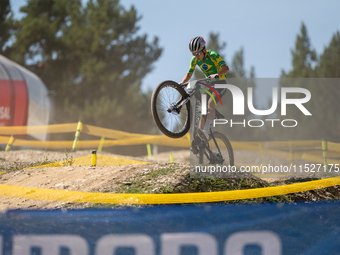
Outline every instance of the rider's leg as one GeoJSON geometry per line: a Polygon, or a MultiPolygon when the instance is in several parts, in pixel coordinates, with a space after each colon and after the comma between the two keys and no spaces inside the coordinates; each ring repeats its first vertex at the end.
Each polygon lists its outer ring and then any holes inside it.
{"type": "Polygon", "coordinates": [[[205,122],[204,118],[201,118],[199,125],[199,128],[204,130],[208,133],[209,133],[210,127],[212,123],[214,118],[215,118],[215,104],[211,97],[208,101],[208,104],[207,117],[205,122]]]}
{"type": "Polygon", "coordinates": [[[210,127],[215,117],[215,104],[211,97],[208,101],[208,106],[207,117],[206,122],[204,126],[204,130],[208,132],[206,133],[209,133],[210,127]]]}
{"type": "MultiPolygon", "coordinates": [[[[203,129],[207,137],[208,136],[210,128],[211,125],[215,117],[216,113],[215,107],[215,103],[213,99],[211,98],[208,100],[207,107],[208,108],[206,122],[202,117],[199,124],[199,127],[202,131],[203,129]]],[[[219,94],[219,95],[221,99],[226,92],[226,88],[217,90],[219,94]]],[[[217,100],[217,94],[215,97],[214,95],[215,101],[219,102],[219,100],[217,100]]],[[[225,81],[223,82],[222,80],[222,83],[226,83],[225,81]]]]}
{"type": "Polygon", "coordinates": [[[199,124],[199,128],[202,129],[203,129],[205,125],[205,121],[203,117],[201,117],[199,124]]]}

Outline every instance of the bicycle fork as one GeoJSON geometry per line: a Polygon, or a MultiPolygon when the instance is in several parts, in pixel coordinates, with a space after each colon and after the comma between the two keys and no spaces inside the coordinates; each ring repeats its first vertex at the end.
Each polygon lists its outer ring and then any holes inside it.
{"type": "Polygon", "coordinates": [[[179,114],[180,110],[184,104],[186,104],[190,99],[190,94],[188,97],[183,100],[183,98],[180,99],[173,105],[168,109],[167,110],[168,113],[170,113],[174,111],[179,114]]]}

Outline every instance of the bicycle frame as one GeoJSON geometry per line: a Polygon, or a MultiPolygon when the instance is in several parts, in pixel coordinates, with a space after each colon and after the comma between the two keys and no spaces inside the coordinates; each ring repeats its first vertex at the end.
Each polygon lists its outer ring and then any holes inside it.
{"type": "MultiPolygon", "coordinates": [[[[218,155],[214,154],[209,147],[209,144],[206,144],[202,139],[199,143],[199,163],[202,164],[203,162],[203,153],[209,159],[209,163],[216,163],[223,164],[224,160],[221,156],[221,152],[219,147],[217,143],[211,128],[210,128],[209,132],[218,150],[218,155]]],[[[192,97],[196,95],[196,100],[194,108],[194,113],[192,119],[193,117],[194,123],[193,129],[194,138],[195,140],[196,135],[196,131],[198,127],[200,119],[199,112],[201,107],[197,107],[201,105],[201,97],[196,94],[196,92],[200,94],[199,90],[196,86],[188,95],[188,96],[184,101],[180,103],[180,107],[190,100],[191,98],[192,97]]],[[[205,80],[207,79],[197,80],[196,84],[202,83],[203,85],[205,80]]],[[[187,83],[182,85],[185,87],[189,84],[187,83]]],[[[222,114],[218,113],[220,116],[224,116],[222,114]]],[[[206,120],[206,116],[202,116],[205,118],[206,120]]]]}
{"type": "MultiPolygon", "coordinates": [[[[191,98],[193,96],[199,91],[199,88],[195,87],[191,92],[187,94],[188,96],[183,101],[183,98],[180,99],[176,102],[177,103],[168,109],[166,110],[170,113],[174,111],[176,111],[178,113],[183,105],[185,105],[191,98]]],[[[203,82],[209,80],[207,79],[201,79],[196,81],[196,85],[197,83],[201,83],[203,85],[208,85],[203,82]]],[[[190,83],[185,83],[181,85],[183,86],[181,87],[186,88],[186,86],[190,83]]]]}

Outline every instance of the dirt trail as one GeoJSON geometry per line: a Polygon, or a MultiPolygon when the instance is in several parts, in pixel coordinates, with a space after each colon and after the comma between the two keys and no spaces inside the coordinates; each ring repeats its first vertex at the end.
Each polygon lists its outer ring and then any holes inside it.
{"type": "MultiPolygon", "coordinates": [[[[60,167],[46,167],[22,170],[31,166],[72,159],[92,155],[90,150],[79,151],[66,153],[62,152],[41,151],[35,150],[22,150],[20,151],[0,151],[0,184],[33,188],[104,193],[109,192],[114,193],[129,192],[129,182],[143,179],[144,183],[147,182],[149,190],[142,190],[142,192],[154,192],[161,191],[165,187],[188,187],[189,183],[185,183],[185,175],[189,172],[190,160],[190,150],[184,150],[171,152],[172,153],[175,164],[169,164],[170,160],[170,152],[158,154],[150,158],[146,157],[125,157],[131,159],[150,162],[150,164],[94,167],[76,165],[60,167]],[[159,171],[169,171],[170,174],[162,174],[151,180],[145,179],[147,173],[159,171]]],[[[0,211],[4,211],[10,209],[47,209],[70,208],[85,208],[93,205],[86,203],[75,203],[37,200],[16,198],[0,197],[0,211]]],[[[322,199],[332,199],[340,197],[340,187],[334,187],[320,192],[314,191],[302,193],[296,193],[295,199],[315,201],[322,199]]],[[[241,162],[244,164],[261,164],[261,154],[255,152],[243,151],[235,151],[235,162],[241,162]]],[[[272,164],[289,164],[289,161],[276,158],[266,158],[266,162],[272,164]]],[[[124,157],[123,156],[102,152],[101,155],[124,157]]],[[[271,182],[277,180],[268,178],[264,180],[271,182]]]]}
{"type": "MultiPolygon", "coordinates": [[[[132,159],[143,161],[151,162],[151,164],[115,166],[103,167],[76,166],[54,167],[47,167],[23,170],[19,170],[34,164],[62,161],[66,159],[73,159],[91,155],[91,151],[79,151],[67,153],[46,151],[26,150],[24,151],[10,151],[8,152],[0,151],[0,172],[8,172],[0,174],[0,184],[15,186],[60,190],[80,191],[87,192],[111,192],[116,190],[119,186],[116,182],[121,182],[133,175],[147,171],[156,170],[163,166],[170,161],[170,153],[163,153],[149,159],[148,157],[136,157],[132,159]]],[[[51,209],[62,208],[71,203],[63,202],[33,200],[29,199],[12,198],[0,197],[0,211],[11,209],[51,209]]],[[[188,149],[183,151],[172,152],[175,163],[190,163],[190,154],[188,149]]],[[[83,208],[88,206],[88,204],[71,205],[77,208],[83,208]]],[[[108,153],[102,152],[102,155],[125,157],[108,153]]]]}

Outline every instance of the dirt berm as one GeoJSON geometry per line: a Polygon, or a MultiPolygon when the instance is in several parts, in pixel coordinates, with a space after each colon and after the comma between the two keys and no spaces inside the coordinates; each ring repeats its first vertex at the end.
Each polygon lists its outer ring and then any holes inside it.
{"type": "MultiPolygon", "coordinates": [[[[62,152],[30,150],[16,150],[6,152],[0,150],[0,184],[33,188],[108,193],[156,193],[201,192],[257,188],[288,184],[295,180],[273,180],[249,179],[229,179],[223,180],[203,179],[190,179],[189,172],[190,155],[189,150],[185,150],[172,152],[175,163],[170,163],[170,153],[162,153],[154,156],[150,159],[146,157],[133,158],[134,160],[147,161],[152,164],[129,165],[94,167],[77,165],[57,167],[46,167],[22,170],[26,168],[61,161],[68,160],[91,155],[91,151],[62,152]]],[[[78,203],[33,200],[28,199],[0,197],[0,211],[12,209],[56,209],[60,208],[77,209],[92,207],[100,207],[112,208],[126,205],[78,203]]],[[[340,195],[340,190],[339,186],[329,188],[272,197],[232,201],[226,203],[256,203],[271,202],[320,201],[337,200],[340,195]]],[[[243,152],[235,152],[235,158],[260,158],[259,155],[254,155],[243,152]]],[[[118,156],[108,153],[102,152],[101,155],[118,156]]]]}

